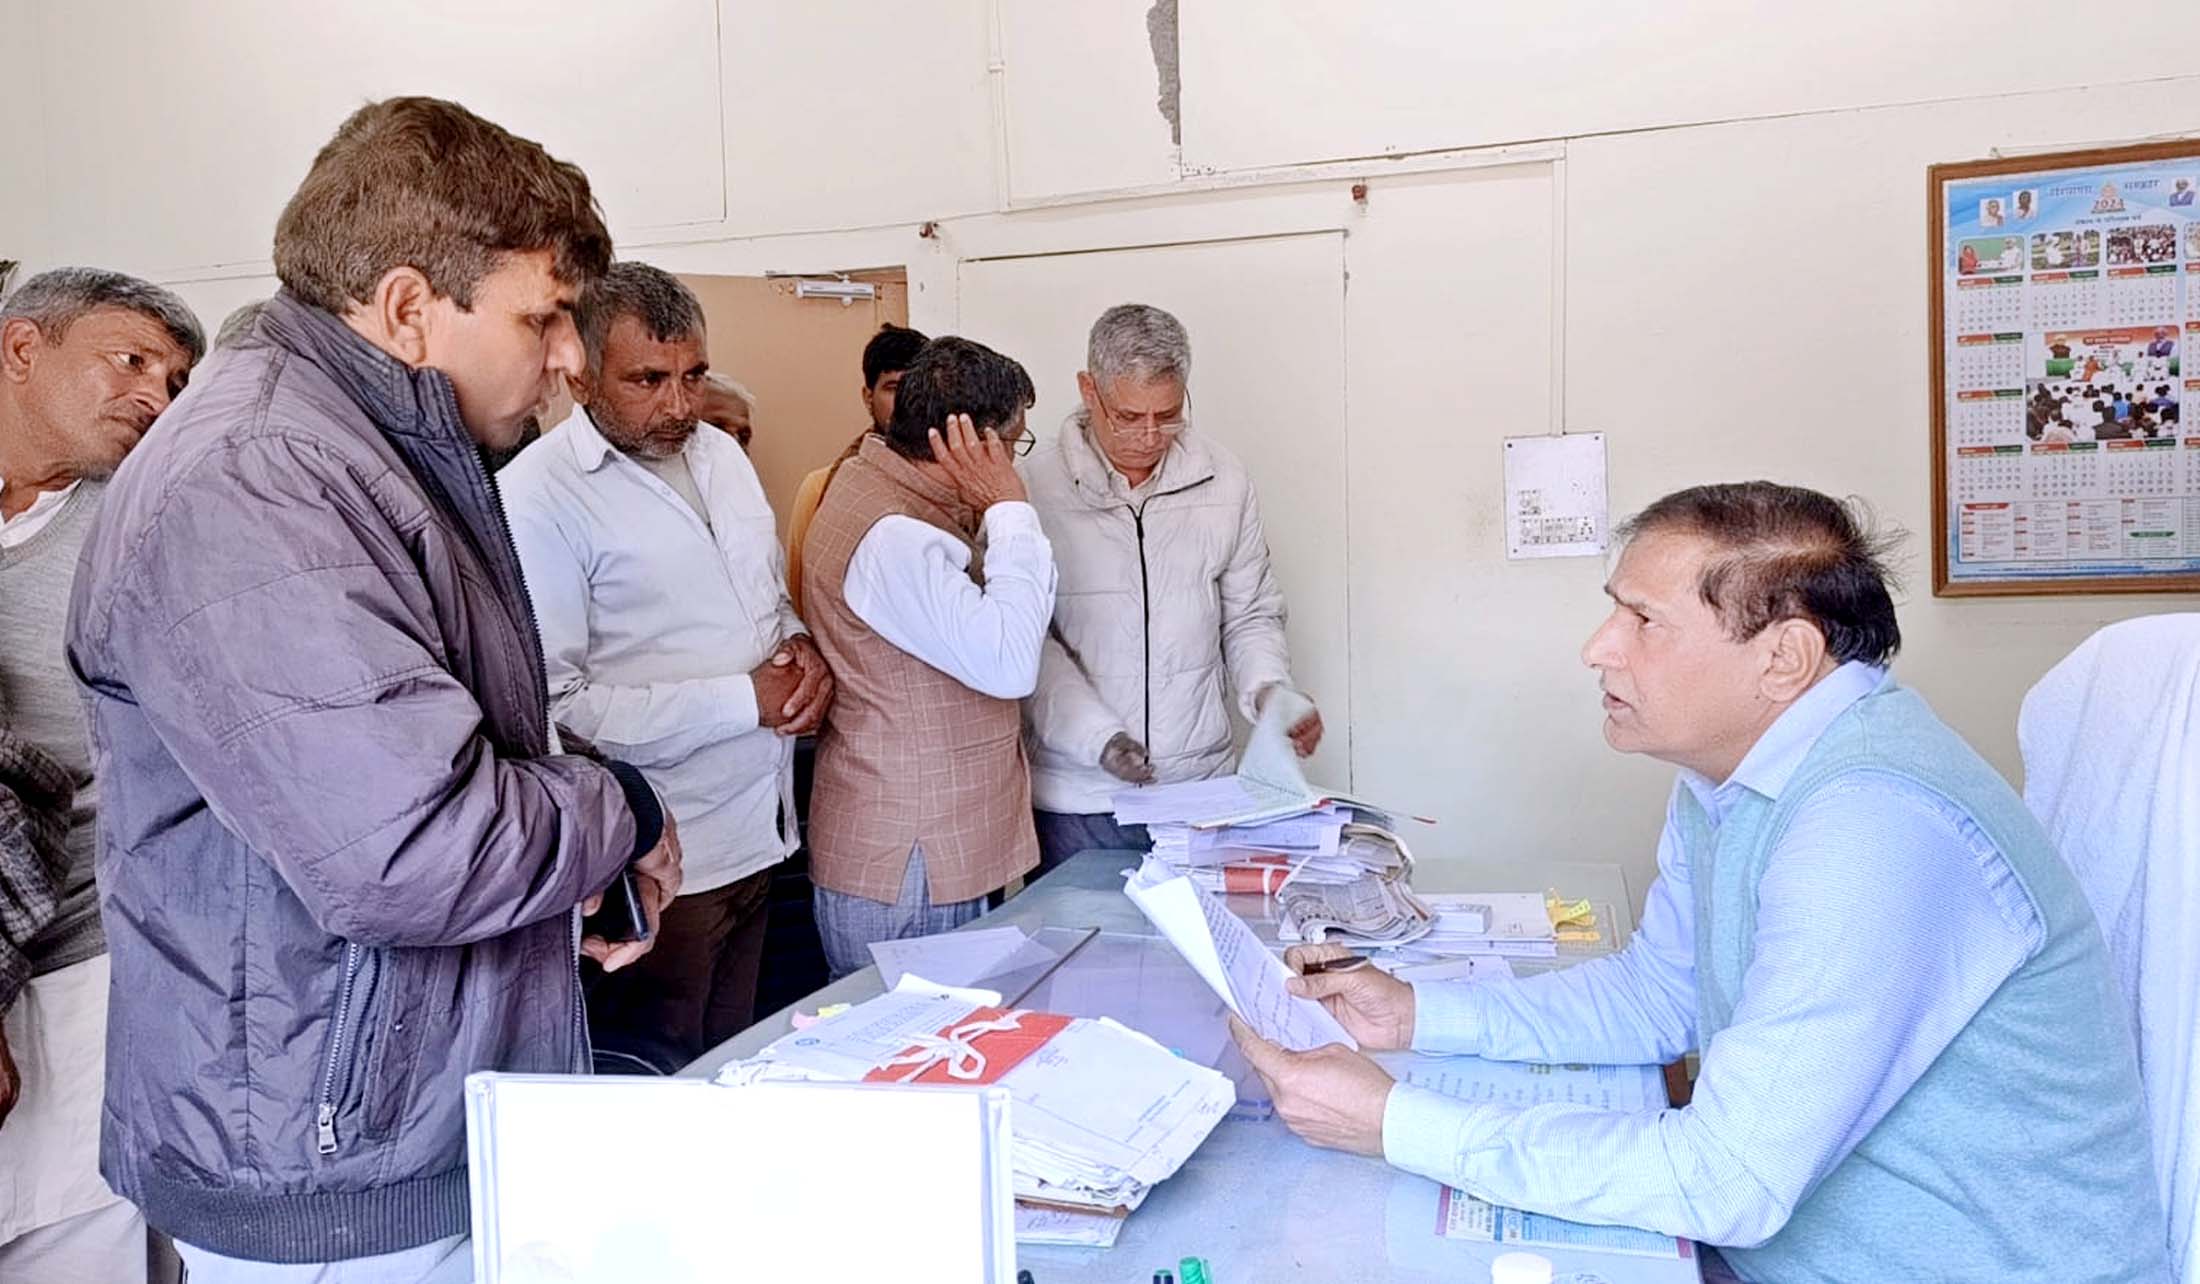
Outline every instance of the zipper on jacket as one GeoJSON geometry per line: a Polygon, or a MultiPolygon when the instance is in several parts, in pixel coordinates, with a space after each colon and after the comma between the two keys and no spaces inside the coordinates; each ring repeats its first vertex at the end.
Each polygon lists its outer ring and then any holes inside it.
{"type": "MultiPolygon", "coordinates": [[[[487,494],[502,547],[522,605],[525,630],[521,645],[532,661],[536,692],[544,713],[546,746],[549,738],[550,713],[545,662],[541,651],[539,626],[532,600],[510,532],[507,513],[501,497],[501,490],[478,451],[467,451],[487,494]]],[[[585,1007],[580,968],[580,915],[578,906],[573,910],[569,944],[571,1026],[574,1040],[573,1062],[576,1073],[586,1073],[591,1067],[585,1020],[585,1007]]]]}
{"type": "Polygon", "coordinates": [[[1138,551],[1141,580],[1141,594],[1143,661],[1143,729],[1141,741],[1150,757],[1155,751],[1152,741],[1152,694],[1151,663],[1152,659],[1150,583],[1143,516],[1145,504],[1131,509],[1138,551]]]}
{"type": "Polygon", "coordinates": [[[316,1111],[317,1151],[323,1155],[333,1154],[339,1146],[334,1120],[338,1101],[337,1074],[346,1063],[345,1053],[352,1034],[352,1001],[363,953],[359,945],[347,942],[345,948],[343,975],[316,1111]]]}
{"type": "Polygon", "coordinates": [[[1141,578],[1141,589],[1144,713],[1142,742],[1150,758],[1158,756],[1152,733],[1152,656],[1150,578],[1143,513],[1154,501],[1186,493],[1213,480],[1213,474],[1183,486],[1151,495],[1136,506],[1125,504],[1126,510],[1133,517],[1141,578]]]}

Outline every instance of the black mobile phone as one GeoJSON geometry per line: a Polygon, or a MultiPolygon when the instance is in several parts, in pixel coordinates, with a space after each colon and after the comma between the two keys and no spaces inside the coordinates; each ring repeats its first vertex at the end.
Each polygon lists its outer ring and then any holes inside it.
{"type": "Polygon", "coordinates": [[[627,868],[604,891],[602,902],[596,913],[584,917],[582,924],[583,936],[598,936],[612,945],[647,939],[650,935],[649,924],[640,902],[634,870],[627,868]]]}

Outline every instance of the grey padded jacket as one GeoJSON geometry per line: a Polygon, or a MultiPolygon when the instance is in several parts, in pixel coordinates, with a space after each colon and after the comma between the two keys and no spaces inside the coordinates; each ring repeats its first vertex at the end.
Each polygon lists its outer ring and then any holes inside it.
{"type": "Polygon", "coordinates": [[[571,911],[656,841],[663,823],[655,798],[631,767],[553,753],[537,635],[496,492],[443,375],[397,363],[325,312],[284,295],[172,405],[117,474],[84,554],[72,603],[67,653],[86,694],[101,801],[97,873],[113,968],[101,1171],[159,1230],[219,1254],[271,1262],[326,1262],[396,1251],[467,1229],[462,1079],[471,1070],[574,1072],[587,1060],[571,911]]]}

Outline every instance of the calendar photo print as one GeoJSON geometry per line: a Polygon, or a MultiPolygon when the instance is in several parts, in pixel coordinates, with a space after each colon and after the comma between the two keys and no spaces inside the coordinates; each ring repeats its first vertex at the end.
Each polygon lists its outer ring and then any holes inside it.
{"type": "Polygon", "coordinates": [[[1934,590],[1937,595],[2200,591],[2200,431],[2187,422],[2184,406],[2200,398],[2200,377],[2187,378],[2187,358],[2200,337],[2200,139],[1933,165],[1927,173],[1934,590]]]}

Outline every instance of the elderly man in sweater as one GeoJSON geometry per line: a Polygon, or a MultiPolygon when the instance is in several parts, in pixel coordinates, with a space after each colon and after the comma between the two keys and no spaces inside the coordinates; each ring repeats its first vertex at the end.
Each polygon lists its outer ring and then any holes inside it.
{"type": "MultiPolygon", "coordinates": [[[[15,1176],[0,1186],[0,1279],[143,1280],[148,1269],[144,1220],[108,1188],[97,1168],[109,967],[93,876],[95,787],[81,701],[64,658],[65,622],[78,556],[102,502],[104,483],[180,390],[206,344],[191,310],[168,291],[115,272],[66,267],[33,277],[0,306],[0,657],[0,733],[23,752],[63,769],[65,829],[49,903],[38,909],[37,882],[6,881],[0,912],[28,981],[17,987],[11,961],[1,964],[0,1097],[18,1098],[0,1116],[0,1170],[15,1176]],[[35,934],[14,938],[35,921],[35,934]]],[[[14,800],[34,833],[41,794],[51,808],[55,791],[32,784],[46,773],[28,770],[14,800]]]]}
{"type": "MultiPolygon", "coordinates": [[[[1169,313],[1145,304],[1122,304],[1105,311],[1090,330],[1086,370],[1077,376],[1082,404],[1055,439],[1034,454],[1025,470],[1032,497],[1056,554],[1060,585],[1038,686],[1025,711],[1032,748],[1032,785],[1043,870],[1085,849],[1146,847],[1143,828],[1118,829],[1111,816],[1110,796],[1129,785],[1204,779],[1232,771],[1236,762],[1232,709],[1251,721],[1274,689],[1292,684],[1283,596],[1274,576],[1251,479],[1235,455],[1189,424],[1190,345],[1183,325],[1169,313]]],[[[1301,756],[1313,753],[1323,733],[1319,714],[1309,714],[1291,730],[1301,756]]]]}

